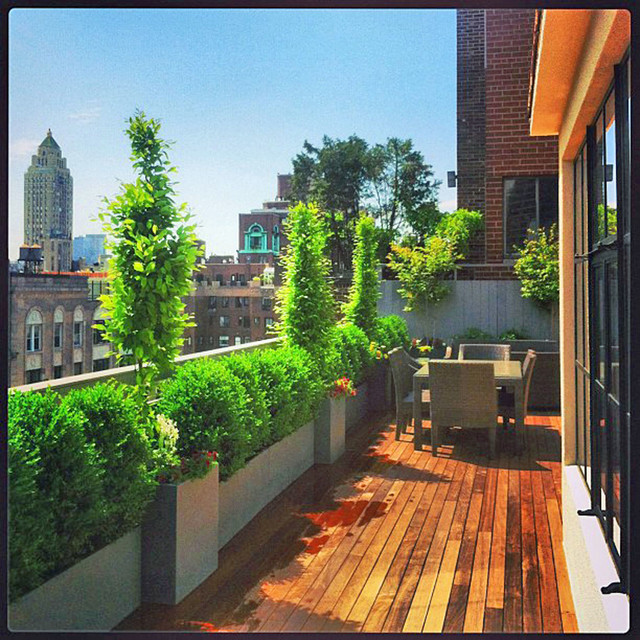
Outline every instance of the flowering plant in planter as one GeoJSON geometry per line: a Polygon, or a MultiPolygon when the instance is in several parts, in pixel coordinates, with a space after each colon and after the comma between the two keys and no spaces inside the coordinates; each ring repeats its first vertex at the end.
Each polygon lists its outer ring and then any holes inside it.
{"type": "Polygon", "coordinates": [[[333,382],[333,386],[329,393],[330,397],[335,398],[343,396],[355,396],[357,393],[352,381],[348,377],[343,377],[333,382]]]}
{"type": "Polygon", "coordinates": [[[388,359],[388,354],[386,345],[382,344],[379,345],[371,341],[369,349],[375,359],[380,361],[381,360],[388,359]]]}
{"type": "Polygon", "coordinates": [[[417,338],[412,338],[411,344],[410,355],[415,356],[426,356],[432,350],[432,346],[428,345],[424,339],[420,340],[417,338]]]}
{"type": "Polygon", "coordinates": [[[210,451],[194,451],[191,456],[184,456],[180,458],[180,463],[160,472],[157,477],[159,483],[179,483],[188,480],[198,479],[206,476],[209,471],[212,464],[217,464],[217,453],[210,451]]]}

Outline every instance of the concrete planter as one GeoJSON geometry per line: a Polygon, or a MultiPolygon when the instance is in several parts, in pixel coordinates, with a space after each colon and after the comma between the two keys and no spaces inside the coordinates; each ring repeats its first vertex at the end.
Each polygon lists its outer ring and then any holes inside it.
{"type": "Polygon", "coordinates": [[[388,360],[382,360],[377,362],[372,366],[368,381],[368,389],[369,411],[383,411],[389,409],[391,402],[391,375],[388,360]]]}
{"type": "Polygon", "coordinates": [[[137,528],[61,573],[9,606],[8,625],[12,631],[109,631],[140,605],[141,581],[141,530],[137,528]]]}
{"type": "Polygon", "coordinates": [[[341,396],[334,398],[326,398],[321,404],[318,417],[315,422],[315,462],[319,464],[330,464],[336,461],[345,451],[346,396],[341,396]]]}
{"type": "Polygon", "coordinates": [[[208,475],[203,478],[178,484],[162,484],[157,487],[156,497],[148,509],[142,527],[142,601],[166,604],[176,604],[203,582],[218,566],[218,468],[216,464],[208,475]]]}
{"type": "Polygon", "coordinates": [[[365,416],[369,409],[368,403],[369,401],[369,382],[363,382],[356,388],[357,392],[356,396],[348,397],[346,401],[346,429],[349,430],[358,424],[365,416]]]}
{"type": "Polygon", "coordinates": [[[219,484],[219,547],[221,548],[263,508],[295,480],[314,464],[314,454],[315,426],[313,420],[282,440],[274,444],[250,460],[246,466],[235,473],[227,480],[219,484]]]}

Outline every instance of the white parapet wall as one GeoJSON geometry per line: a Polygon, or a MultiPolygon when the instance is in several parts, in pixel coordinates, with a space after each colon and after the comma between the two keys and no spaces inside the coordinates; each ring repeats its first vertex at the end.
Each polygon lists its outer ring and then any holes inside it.
{"type": "Polygon", "coordinates": [[[563,543],[579,631],[589,633],[626,633],[629,629],[629,601],[627,595],[618,593],[602,594],[600,588],[618,580],[618,576],[600,525],[595,516],[579,516],[576,511],[590,508],[589,494],[581,473],[577,465],[564,466],[562,491],[563,501],[563,543]]]}

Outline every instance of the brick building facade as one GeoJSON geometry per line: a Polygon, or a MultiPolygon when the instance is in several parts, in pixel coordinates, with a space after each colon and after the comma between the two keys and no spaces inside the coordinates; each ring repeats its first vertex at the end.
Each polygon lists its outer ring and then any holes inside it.
{"type": "Polygon", "coordinates": [[[527,227],[546,226],[557,219],[557,136],[530,136],[527,107],[535,9],[459,9],[457,13],[457,143],[458,207],[479,210],[485,215],[485,227],[472,241],[466,267],[459,271],[457,277],[463,279],[513,279],[513,246],[524,238],[527,227]]]}
{"type": "Polygon", "coordinates": [[[10,342],[9,373],[10,386],[16,386],[38,381],[59,378],[108,368],[114,364],[113,359],[106,356],[110,345],[102,341],[100,332],[92,329],[92,325],[99,320],[101,311],[97,297],[102,291],[100,275],[52,274],[25,274],[11,273],[9,292],[10,342]]]}
{"type": "MultiPolygon", "coordinates": [[[[275,290],[274,284],[264,285],[259,282],[251,280],[245,284],[231,286],[229,282],[222,286],[218,280],[207,279],[196,283],[192,294],[186,301],[187,306],[186,311],[194,316],[195,327],[187,329],[182,352],[186,354],[252,342],[270,337],[268,332],[274,320],[275,290]]],[[[223,265],[239,267],[239,265],[223,265]]]]}

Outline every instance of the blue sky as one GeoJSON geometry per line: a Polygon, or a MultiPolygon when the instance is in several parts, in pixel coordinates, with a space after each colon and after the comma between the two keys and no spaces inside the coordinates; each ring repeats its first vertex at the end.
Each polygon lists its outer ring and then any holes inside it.
{"type": "Polygon", "coordinates": [[[301,149],[305,139],[318,144],[324,134],[343,139],[354,133],[372,144],[394,136],[412,139],[441,180],[440,201],[445,211],[455,208],[455,189],[446,188],[446,172],[455,168],[456,59],[454,10],[442,10],[104,9],[13,9],[9,15],[9,257],[14,260],[23,237],[23,175],[49,127],[60,145],[74,180],[74,236],[100,231],[100,223],[93,221],[104,197],[117,195],[120,181],[132,180],[124,121],[138,108],[162,121],[162,136],[175,142],[169,157],[178,168],[178,202],[188,202],[209,253],[233,253],[237,247],[237,216],[276,196],[276,174],[291,171],[291,160],[301,149]]]}

